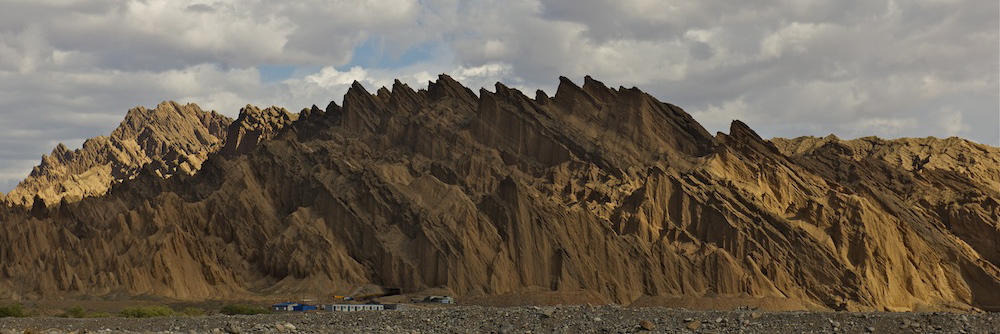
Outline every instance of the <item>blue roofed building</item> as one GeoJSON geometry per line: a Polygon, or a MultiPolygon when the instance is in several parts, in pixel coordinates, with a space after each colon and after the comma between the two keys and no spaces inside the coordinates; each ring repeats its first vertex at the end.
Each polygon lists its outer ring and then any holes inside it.
{"type": "Polygon", "coordinates": [[[298,305],[293,306],[293,311],[304,311],[317,310],[317,306],[311,305],[302,304],[298,304],[298,305]]]}

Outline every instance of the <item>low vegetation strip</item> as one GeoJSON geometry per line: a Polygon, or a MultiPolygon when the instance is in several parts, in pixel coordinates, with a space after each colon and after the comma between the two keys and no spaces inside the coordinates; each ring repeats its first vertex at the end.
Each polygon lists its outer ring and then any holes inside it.
{"type": "Polygon", "coordinates": [[[0,318],[7,317],[28,317],[34,315],[34,313],[26,308],[21,304],[11,304],[4,306],[0,306],[0,318]]]}
{"type": "Polygon", "coordinates": [[[131,318],[142,318],[159,317],[179,315],[179,314],[169,307],[160,305],[155,306],[149,306],[125,308],[118,314],[122,317],[131,318]]]}
{"type": "Polygon", "coordinates": [[[72,307],[67,310],[60,316],[70,318],[104,318],[113,316],[113,314],[107,312],[99,311],[94,311],[86,309],[80,306],[75,306],[77,307],[72,307]]]}

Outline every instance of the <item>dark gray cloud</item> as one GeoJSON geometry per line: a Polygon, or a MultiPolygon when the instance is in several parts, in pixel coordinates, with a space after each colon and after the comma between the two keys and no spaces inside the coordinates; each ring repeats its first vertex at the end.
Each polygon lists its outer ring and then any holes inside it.
{"type": "Polygon", "coordinates": [[[300,108],[339,99],[350,82],[358,80],[375,89],[398,77],[418,88],[445,71],[475,88],[500,80],[529,92],[539,87],[552,93],[560,74],[578,80],[589,74],[611,86],[637,86],[662,100],[682,106],[711,130],[725,130],[732,119],[743,119],[766,137],[837,134],[844,137],[875,135],[886,137],[960,136],[992,145],[1000,145],[1000,89],[997,70],[1000,66],[1000,3],[993,1],[754,0],[738,2],[715,0],[688,1],[432,0],[251,2],[231,0],[193,1],[159,0],[8,0],[0,17],[0,191],[8,190],[20,178],[60,141],[77,146],[86,138],[110,133],[130,106],[153,106],[164,99],[191,102],[232,115],[246,103],[300,108]],[[289,79],[260,81],[260,66],[290,66],[297,69],[289,79]],[[379,67],[383,59],[392,59],[388,67],[379,67]],[[361,64],[367,67],[345,68],[345,64],[361,64]]]}
{"type": "MultiPolygon", "coordinates": [[[[994,2],[866,1],[764,1],[734,2],[709,0],[685,2],[628,1],[604,2],[544,1],[540,16],[545,23],[570,22],[583,26],[578,34],[584,43],[553,58],[581,55],[575,58],[588,64],[560,67],[560,73],[578,76],[590,74],[608,81],[639,85],[650,93],[685,107],[710,128],[724,130],[732,118],[743,118],[766,136],[836,133],[847,136],[871,134],[891,137],[904,136],[943,136],[958,135],[994,145],[1000,143],[996,71],[998,55],[998,4],[994,2]],[[607,59],[608,66],[586,66],[607,59]]],[[[554,74],[542,68],[534,68],[532,79],[554,74]]],[[[519,69],[518,60],[509,60],[519,69]]]]}
{"type": "Polygon", "coordinates": [[[209,5],[200,3],[198,4],[193,4],[186,7],[183,9],[186,11],[194,13],[211,13],[215,11],[215,8],[209,5]]]}

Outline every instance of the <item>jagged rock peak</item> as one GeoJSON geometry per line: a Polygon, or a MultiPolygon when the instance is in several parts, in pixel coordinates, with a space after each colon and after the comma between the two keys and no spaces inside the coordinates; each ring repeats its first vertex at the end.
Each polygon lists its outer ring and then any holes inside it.
{"type": "MultiPolygon", "coordinates": [[[[75,153],[75,152],[70,150],[62,143],[58,143],[56,147],[52,151],[49,155],[43,156],[40,166],[46,166],[57,165],[63,163],[72,159],[75,153]]],[[[41,169],[37,167],[33,169],[33,174],[41,169]]]]}
{"type": "Polygon", "coordinates": [[[580,109],[591,109],[595,107],[596,102],[592,96],[566,77],[560,76],[556,93],[553,99],[556,103],[566,110],[572,111],[580,109]]]}
{"type": "Polygon", "coordinates": [[[263,110],[253,105],[248,104],[243,108],[241,109],[236,121],[232,122],[235,124],[250,126],[254,124],[261,123],[272,122],[276,121],[281,122],[293,121],[299,116],[289,112],[284,108],[273,106],[267,108],[263,110]]]}
{"type": "MultiPolygon", "coordinates": [[[[156,108],[152,109],[148,109],[142,106],[129,109],[124,119],[116,130],[116,132],[126,136],[130,135],[134,132],[141,132],[151,127],[156,128],[160,128],[166,126],[168,122],[180,120],[196,120],[203,123],[204,127],[211,128],[213,124],[224,123],[228,124],[231,120],[212,111],[207,112],[202,110],[197,104],[189,103],[184,105],[171,101],[165,101],[158,104],[156,108]]],[[[220,135],[224,135],[224,127],[209,129],[220,135]]]]}
{"type": "Polygon", "coordinates": [[[299,112],[299,117],[304,119],[309,118],[321,118],[325,115],[325,111],[317,106],[318,105],[313,104],[310,108],[304,108],[299,112]]]}
{"type": "Polygon", "coordinates": [[[52,156],[57,156],[61,157],[71,152],[63,143],[58,143],[56,147],[54,148],[52,152],[52,156]]]}
{"type": "Polygon", "coordinates": [[[209,153],[217,151],[224,141],[226,128],[232,120],[214,112],[206,112],[194,104],[181,105],[175,102],[162,102],[155,108],[136,107],[129,110],[121,123],[108,137],[95,137],[85,141],[82,148],[72,151],[60,144],[34,168],[31,174],[7,195],[7,199],[14,205],[33,205],[35,196],[49,204],[57,203],[64,198],[74,201],[84,197],[105,195],[113,185],[134,177],[143,165],[153,164],[157,173],[163,177],[168,177],[176,173],[193,174],[207,157],[209,153]]]}
{"type": "Polygon", "coordinates": [[[604,102],[612,101],[616,95],[616,91],[606,86],[601,82],[593,79],[590,75],[584,77],[584,84],[582,89],[599,101],[604,102]]]}
{"type": "Polygon", "coordinates": [[[438,100],[449,96],[457,98],[471,105],[475,105],[477,98],[474,92],[470,89],[464,86],[447,74],[440,74],[437,81],[428,83],[428,95],[433,100],[438,100]]]}
{"type": "Polygon", "coordinates": [[[543,90],[539,89],[536,92],[535,99],[536,103],[544,104],[548,102],[549,98],[549,97],[543,90]]]}
{"type": "MultiPolygon", "coordinates": [[[[354,80],[348,90],[346,94],[347,96],[360,97],[369,97],[371,95],[363,85],[358,81],[354,80]]],[[[345,99],[346,102],[346,96],[345,99]]]]}
{"type": "Polygon", "coordinates": [[[411,110],[417,108],[422,102],[424,98],[421,94],[415,91],[406,84],[396,79],[392,86],[391,96],[389,100],[390,107],[400,110],[411,110]]]}
{"type": "Polygon", "coordinates": [[[738,140],[760,142],[764,141],[760,136],[745,123],[739,120],[733,120],[731,123],[729,135],[731,137],[738,140]]]}
{"type": "Polygon", "coordinates": [[[343,124],[349,129],[357,131],[374,132],[379,129],[388,112],[383,101],[369,93],[365,87],[359,82],[355,80],[344,96],[343,107],[343,124]]]}
{"type": "MultiPolygon", "coordinates": [[[[238,118],[229,127],[225,144],[221,152],[224,156],[232,156],[244,154],[253,150],[263,141],[274,137],[278,132],[298,119],[299,115],[288,112],[286,109],[273,106],[262,110],[255,106],[249,104],[241,109],[238,118]]],[[[317,107],[312,107],[318,111],[317,107]]]]}

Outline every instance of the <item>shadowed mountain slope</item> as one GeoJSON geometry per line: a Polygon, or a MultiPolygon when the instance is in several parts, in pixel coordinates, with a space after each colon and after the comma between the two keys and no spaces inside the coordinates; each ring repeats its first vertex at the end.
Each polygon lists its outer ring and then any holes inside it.
{"type": "Polygon", "coordinates": [[[711,135],[684,111],[633,88],[611,89],[588,76],[581,87],[563,77],[553,98],[540,91],[532,98],[498,83],[493,91],[472,91],[445,75],[418,91],[398,82],[373,94],[357,83],[350,88],[341,105],[307,109],[297,116],[275,109],[264,112],[276,127],[230,126],[222,154],[211,154],[196,174],[162,178],[153,167],[143,167],[132,180],[115,185],[107,195],[46,207],[14,206],[0,213],[0,297],[33,297],[145,294],[183,299],[226,298],[258,294],[327,294],[365,284],[401,287],[405,292],[442,287],[465,299],[545,291],[594,296],[595,301],[639,304],[699,298],[779,301],[787,308],[882,310],[1000,308],[1000,276],[997,243],[1000,194],[996,188],[998,149],[957,139],[905,141],[814,139],[764,141],[742,122],[734,121],[728,134],[711,135]],[[923,148],[917,164],[895,147],[923,148]],[[266,127],[272,135],[253,135],[266,127]]]}

